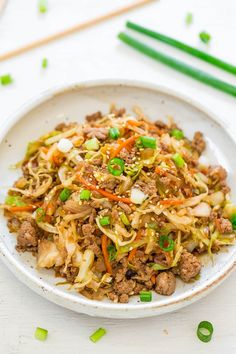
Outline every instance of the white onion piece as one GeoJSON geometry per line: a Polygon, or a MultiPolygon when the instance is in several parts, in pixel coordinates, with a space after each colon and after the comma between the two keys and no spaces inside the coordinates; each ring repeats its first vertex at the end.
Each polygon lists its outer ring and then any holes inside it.
{"type": "Polygon", "coordinates": [[[191,215],[199,217],[209,217],[211,213],[211,207],[209,206],[210,205],[204,202],[201,202],[201,203],[191,210],[191,215]]]}
{"type": "Polygon", "coordinates": [[[204,165],[205,166],[210,164],[209,158],[207,156],[201,155],[198,160],[199,164],[204,165]]]}
{"type": "Polygon", "coordinates": [[[51,225],[51,224],[44,222],[46,223],[42,222],[39,222],[37,223],[40,228],[50,233],[57,234],[59,233],[56,227],[51,225]]]}
{"type": "Polygon", "coordinates": [[[69,139],[63,138],[57,143],[57,147],[59,151],[63,153],[67,153],[73,148],[73,144],[72,143],[69,139]]]}
{"type": "Polygon", "coordinates": [[[144,200],[148,197],[147,195],[137,188],[132,188],[131,190],[131,194],[130,198],[133,203],[136,204],[142,204],[144,200]]]}

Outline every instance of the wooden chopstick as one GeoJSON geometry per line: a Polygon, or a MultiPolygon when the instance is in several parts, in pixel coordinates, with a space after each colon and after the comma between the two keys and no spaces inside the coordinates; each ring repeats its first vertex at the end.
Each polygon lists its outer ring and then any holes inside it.
{"type": "Polygon", "coordinates": [[[12,58],[36,48],[47,44],[65,37],[69,35],[87,28],[98,24],[104,21],[109,20],[113,18],[121,15],[134,9],[142,6],[154,1],[155,0],[138,0],[133,3],[100,16],[84,22],[75,25],[71,27],[35,41],[0,55],[0,61],[3,61],[12,58]]]}
{"type": "Polygon", "coordinates": [[[124,33],[119,33],[118,37],[121,41],[132,47],[143,54],[170,67],[175,70],[193,78],[210,86],[222,91],[235,97],[236,97],[236,87],[209,74],[185,63],[172,57],[160,52],[149,46],[148,46],[132,37],[124,33]]]}

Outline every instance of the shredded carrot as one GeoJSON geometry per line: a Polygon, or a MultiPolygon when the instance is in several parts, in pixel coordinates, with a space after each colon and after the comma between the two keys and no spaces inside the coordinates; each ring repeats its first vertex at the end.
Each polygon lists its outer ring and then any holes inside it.
{"type": "Polygon", "coordinates": [[[51,201],[47,204],[46,209],[46,214],[52,216],[54,213],[56,209],[57,204],[56,201],[55,199],[55,201],[51,201]]]}
{"type": "Polygon", "coordinates": [[[165,176],[166,175],[166,171],[163,169],[159,167],[156,167],[155,170],[156,173],[162,176],[165,176]]]}
{"type": "Polygon", "coordinates": [[[33,211],[34,210],[38,207],[34,205],[26,205],[24,206],[15,206],[10,208],[9,210],[14,213],[15,212],[33,211]]]}
{"type": "Polygon", "coordinates": [[[132,204],[131,200],[128,198],[122,197],[115,195],[97,187],[97,186],[90,183],[83,178],[81,174],[78,173],[76,178],[77,178],[78,181],[84,185],[90,190],[95,191],[107,198],[114,201],[122,202],[128,204],[132,204]]]}
{"type": "Polygon", "coordinates": [[[156,274],[154,274],[151,276],[151,280],[152,284],[155,284],[156,282],[156,274]]]}
{"type": "Polygon", "coordinates": [[[104,260],[107,272],[110,274],[112,274],[112,268],[111,264],[109,260],[109,255],[107,250],[108,242],[108,238],[107,236],[103,234],[101,238],[102,253],[103,253],[104,260]]]}
{"type": "Polygon", "coordinates": [[[144,124],[144,122],[143,121],[129,120],[128,119],[127,124],[128,124],[135,127],[138,127],[144,124]]]}
{"type": "Polygon", "coordinates": [[[135,140],[136,140],[138,136],[137,135],[133,135],[135,136],[132,136],[126,140],[121,142],[119,146],[116,148],[111,157],[113,158],[117,156],[118,154],[119,156],[119,154],[123,148],[126,148],[133,144],[135,140]]]}
{"type": "Polygon", "coordinates": [[[183,200],[175,199],[165,199],[167,200],[163,200],[159,201],[159,204],[169,206],[181,205],[184,201],[183,200]]]}
{"type": "Polygon", "coordinates": [[[53,155],[52,154],[52,159],[54,163],[56,166],[60,166],[62,161],[62,155],[59,151],[55,151],[53,155]]]}
{"type": "Polygon", "coordinates": [[[41,149],[46,155],[49,149],[48,148],[43,146],[42,148],[41,146],[41,149]]]}
{"type": "MultiPolygon", "coordinates": [[[[131,262],[135,256],[137,251],[137,248],[135,248],[131,250],[128,256],[128,262],[131,262]]],[[[142,235],[142,231],[140,229],[137,233],[135,240],[136,241],[140,239],[142,235]]]]}

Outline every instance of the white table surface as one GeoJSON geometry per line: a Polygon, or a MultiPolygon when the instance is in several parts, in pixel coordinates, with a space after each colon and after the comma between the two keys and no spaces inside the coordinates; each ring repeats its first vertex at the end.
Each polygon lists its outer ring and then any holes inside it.
{"type": "MultiPolygon", "coordinates": [[[[170,87],[200,102],[209,108],[236,131],[236,100],[181,75],[127,48],[116,39],[117,33],[124,28],[125,20],[130,19],[144,24],[196,46],[205,47],[199,42],[198,33],[202,30],[206,30],[213,36],[208,51],[236,64],[236,0],[160,0],[141,9],[108,22],[22,56],[0,64],[0,75],[10,72],[16,81],[12,86],[0,88],[0,125],[21,105],[44,90],[59,84],[95,78],[120,78],[139,79],[156,83],[170,87]],[[185,16],[190,10],[194,15],[193,25],[187,28],[184,21],[185,16]],[[49,68],[43,72],[40,66],[43,56],[49,59],[49,68]]],[[[235,329],[236,325],[236,272],[210,295],[202,300],[177,312],[149,319],[127,320],[98,319],[74,313],[59,307],[41,298],[18,281],[0,261],[0,354],[37,354],[42,353],[59,354],[74,353],[85,354],[93,352],[98,353],[131,353],[140,354],[146,352],[151,353],[212,353],[236,353],[235,329]],[[195,333],[198,322],[205,319],[211,321],[216,329],[211,343],[205,344],[197,339],[195,333]],[[99,326],[105,327],[109,333],[98,344],[92,344],[87,337],[99,326]],[[49,329],[49,339],[43,343],[35,340],[33,335],[36,325],[49,329]]],[[[37,14],[37,0],[8,0],[8,5],[0,20],[0,53],[67,26],[127,3],[131,0],[79,0],[49,0],[50,8],[46,15],[37,14]]],[[[156,42],[155,46],[224,79],[236,85],[236,78],[156,42]]]]}

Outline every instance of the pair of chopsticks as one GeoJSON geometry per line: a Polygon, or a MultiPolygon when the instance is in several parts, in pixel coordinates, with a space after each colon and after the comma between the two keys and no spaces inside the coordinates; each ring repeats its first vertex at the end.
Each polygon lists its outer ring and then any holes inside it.
{"type": "MultiPolygon", "coordinates": [[[[120,40],[143,54],[152,58],[180,72],[197,80],[215,88],[233,96],[236,96],[236,87],[209,74],[172,57],[164,54],[126,34],[122,32],[117,36],[120,40]]],[[[165,43],[171,46],[179,49],[193,56],[235,75],[236,75],[236,67],[222,60],[181,42],[172,38],[146,28],[132,22],[127,22],[125,26],[135,31],[165,43]]]]}

